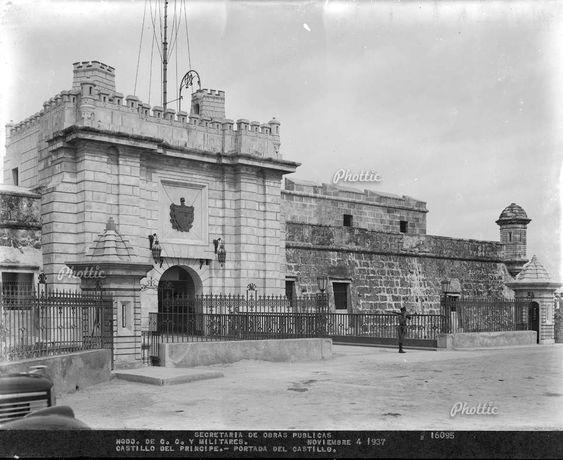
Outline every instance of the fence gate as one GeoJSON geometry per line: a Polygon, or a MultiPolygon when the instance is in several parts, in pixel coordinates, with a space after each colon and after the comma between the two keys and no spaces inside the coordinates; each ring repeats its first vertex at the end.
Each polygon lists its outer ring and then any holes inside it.
{"type": "Polygon", "coordinates": [[[111,368],[114,369],[114,344],[113,321],[113,299],[110,297],[103,297],[100,303],[100,307],[99,311],[101,312],[100,325],[101,348],[109,349],[111,353],[111,368]]]}
{"type": "Polygon", "coordinates": [[[537,338],[536,339],[539,344],[539,304],[533,301],[528,308],[528,329],[536,331],[537,338]]]}

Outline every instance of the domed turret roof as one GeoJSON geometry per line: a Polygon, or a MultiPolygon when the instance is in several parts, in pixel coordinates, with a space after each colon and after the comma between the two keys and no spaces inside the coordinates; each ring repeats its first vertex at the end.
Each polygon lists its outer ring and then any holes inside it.
{"type": "Polygon", "coordinates": [[[526,263],[519,274],[517,275],[516,280],[521,281],[550,281],[550,275],[542,264],[538,261],[536,256],[534,254],[532,258],[528,263],[526,263]]]}
{"type": "Polygon", "coordinates": [[[527,224],[531,221],[522,207],[515,203],[512,203],[504,209],[496,222],[497,224],[513,222],[523,223],[527,224]]]}

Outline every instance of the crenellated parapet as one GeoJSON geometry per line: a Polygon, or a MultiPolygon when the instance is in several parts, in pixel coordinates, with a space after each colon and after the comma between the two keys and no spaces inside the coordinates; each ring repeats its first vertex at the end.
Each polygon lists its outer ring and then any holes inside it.
{"type": "Polygon", "coordinates": [[[135,95],[125,95],[115,91],[115,69],[98,61],[85,61],[73,63],[74,76],[72,90],[62,91],[43,103],[43,110],[19,123],[6,125],[6,135],[8,144],[15,142],[40,123],[43,138],[48,138],[58,131],[73,125],[90,127],[103,130],[157,138],[173,146],[218,154],[240,154],[279,159],[280,135],[280,122],[274,118],[267,123],[239,119],[235,122],[225,117],[225,91],[204,88],[193,93],[190,113],[148,104],[135,95]]]}
{"type": "Polygon", "coordinates": [[[44,102],[42,111],[17,124],[6,126],[8,144],[15,141],[29,129],[42,122],[42,135],[47,138],[56,132],[73,125],[90,127],[103,130],[157,138],[173,146],[218,154],[244,154],[267,158],[280,159],[280,123],[275,118],[266,123],[239,119],[235,122],[225,117],[224,107],[225,91],[204,88],[192,94],[192,106],[189,114],[183,111],[178,112],[170,107],[152,106],[134,95],[124,95],[115,91],[115,69],[98,61],[86,61],[73,64],[74,77],[72,90],[61,92],[44,102]]]}

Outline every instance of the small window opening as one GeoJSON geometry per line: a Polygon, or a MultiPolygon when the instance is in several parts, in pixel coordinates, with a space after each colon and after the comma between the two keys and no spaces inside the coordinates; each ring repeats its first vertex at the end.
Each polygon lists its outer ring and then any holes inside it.
{"type": "Polygon", "coordinates": [[[121,308],[121,314],[122,316],[121,321],[122,327],[124,327],[125,328],[127,324],[127,307],[126,303],[122,303],[121,308]]]}
{"type": "Polygon", "coordinates": [[[338,283],[334,282],[333,285],[333,289],[335,305],[335,310],[348,310],[348,293],[349,283],[338,283]]]}
{"type": "Polygon", "coordinates": [[[200,111],[200,105],[198,104],[194,104],[194,114],[199,115],[200,111]]]}
{"type": "Polygon", "coordinates": [[[509,242],[512,242],[512,232],[508,232],[508,238],[509,242]]]}
{"type": "Polygon", "coordinates": [[[295,280],[286,280],[285,283],[285,294],[287,299],[288,299],[290,307],[293,308],[295,301],[296,294],[295,287],[296,289],[295,283],[296,285],[295,280]]]}
{"type": "Polygon", "coordinates": [[[89,95],[92,95],[92,87],[89,87],[89,95]]]}
{"type": "Polygon", "coordinates": [[[408,222],[406,221],[400,221],[400,232],[403,233],[407,233],[408,226],[408,222]]]}
{"type": "Polygon", "coordinates": [[[12,173],[13,185],[19,186],[19,170],[17,167],[12,169],[12,173]]]}
{"type": "Polygon", "coordinates": [[[348,214],[344,214],[343,217],[343,225],[349,227],[351,227],[353,224],[353,216],[348,214]]]}

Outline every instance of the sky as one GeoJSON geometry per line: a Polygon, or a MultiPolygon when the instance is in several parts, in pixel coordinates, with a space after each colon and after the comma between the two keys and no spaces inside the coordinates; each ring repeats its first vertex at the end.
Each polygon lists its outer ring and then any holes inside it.
{"type": "MultiPolygon", "coordinates": [[[[169,67],[169,93],[176,93],[177,82],[190,67],[199,71],[203,87],[225,90],[227,118],[267,121],[275,116],[281,123],[281,155],[302,164],[292,178],[331,183],[337,170],[377,171],[381,182],[339,182],[344,186],[410,196],[428,203],[427,228],[429,234],[472,239],[499,241],[499,230],[495,222],[504,208],[513,202],[522,206],[532,220],[528,227],[528,257],[536,254],[555,280],[563,281],[561,200],[563,128],[563,6],[562,2],[379,1],[293,1],[289,2],[187,1],[169,67]],[[190,50],[184,29],[187,16],[190,50]]],[[[72,86],[72,62],[97,60],[115,67],[117,90],[160,106],[158,49],[154,47],[151,72],[151,6],[158,25],[155,1],[2,1],[0,12],[0,123],[18,122],[41,109],[43,101],[72,86]]],[[[181,0],[176,1],[177,12],[183,13],[181,0]]],[[[169,11],[173,14],[174,0],[169,1],[169,11]]]]}

